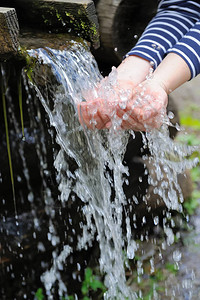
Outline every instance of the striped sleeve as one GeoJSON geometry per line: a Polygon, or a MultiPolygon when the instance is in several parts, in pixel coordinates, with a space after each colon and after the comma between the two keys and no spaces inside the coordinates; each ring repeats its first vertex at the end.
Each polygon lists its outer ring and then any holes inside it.
{"type": "Polygon", "coordinates": [[[175,53],[182,57],[188,65],[190,69],[191,74],[191,78],[195,77],[196,76],[200,73],[200,21],[197,21],[196,23],[185,36],[181,39],[179,41],[175,46],[167,51],[167,53],[175,53]]]}
{"type": "MultiPolygon", "coordinates": [[[[146,28],[143,34],[136,45],[128,52],[127,56],[132,55],[136,55],[143,58],[153,62],[154,64],[154,68],[156,68],[162,60],[167,52],[174,50],[174,52],[183,51],[181,56],[184,56],[184,50],[182,49],[174,48],[177,43],[177,47],[181,47],[182,43],[178,46],[179,41],[184,43],[183,37],[197,24],[200,18],[200,5],[199,1],[181,0],[162,0],[159,4],[157,14],[152,20],[146,28]]],[[[196,74],[197,70],[193,73],[196,74]]]]}

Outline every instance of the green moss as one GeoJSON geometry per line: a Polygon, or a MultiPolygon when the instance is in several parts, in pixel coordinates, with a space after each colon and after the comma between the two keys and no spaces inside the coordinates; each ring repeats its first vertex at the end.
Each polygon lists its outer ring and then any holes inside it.
{"type": "Polygon", "coordinates": [[[29,55],[26,48],[20,47],[22,48],[20,48],[18,53],[22,60],[24,60],[24,70],[28,77],[31,82],[33,81],[32,79],[32,75],[35,65],[37,61],[37,59],[33,57],[29,56],[29,55]]]}
{"type": "Polygon", "coordinates": [[[97,27],[94,23],[90,22],[89,23],[86,14],[80,8],[78,11],[79,19],[78,19],[73,15],[69,12],[65,11],[65,15],[71,20],[69,22],[72,24],[75,31],[82,33],[87,36],[90,40],[94,42],[98,42],[99,38],[99,33],[97,27]],[[85,21],[86,19],[87,21],[85,21]]]}

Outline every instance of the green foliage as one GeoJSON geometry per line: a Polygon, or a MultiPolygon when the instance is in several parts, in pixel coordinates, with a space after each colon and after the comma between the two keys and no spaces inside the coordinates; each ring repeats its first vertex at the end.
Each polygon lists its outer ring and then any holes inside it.
{"type": "Polygon", "coordinates": [[[193,146],[200,145],[200,138],[194,133],[190,133],[192,134],[179,134],[177,138],[177,140],[181,142],[186,143],[191,146],[193,146]]]}
{"type": "Polygon", "coordinates": [[[200,167],[198,166],[194,168],[193,168],[190,173],[191,175],[191,177],[194,183],[199,182],[200,180],[200,167]]]}
{"type": "MultiPolygon", "coordinates": [[[[188,200],[183,203],[183,206],[187,213],[187,214],[192,215],[194,214],[196,209],[199,205],[200,195],[199,187],[198,186],[198,182],[200,182],[200,168],[199,163],[197,166],[190,170],[191,180],[192,178],[193,190],[191,196],[188,200]]],[[[184,142],[191,146],[193,146],[200,145],[200,140],[198,136],[196,134],[192,133],[193,134],[184,135],[180,135],[179,140],[184,142]]],[[[200,161],[200,155],[199,151],[195,151],[191,156],[191,158],[198,157],[200,161]]]]}
{"type": "Polygon", "coordinates": [[[192,198],[191,198],[186,202],[184,203],[184,207],[188,215],[193,215],[196,209],[199,205],[199,203],[196,199],[192,198]]]}
{"type": "Polygon", "coordinates": [[[200,120],[192,117],[191,115],[182,115],[181,118],[181,123],[183,126],[191,128],[196,130],[200,130],[200,120]]]}
{"type": "Polygon", "coordinates": [[[85,277],[83,282],[82,285],[81,291],[84,297],[83,296],[83,300],[88,300],[90,299],[89,296],[90,291],[97,291],[98,289],[102,292],[106,292],[104,291],[106,290],[104,285],[93,273],[92,269],[90,268],[86,268],[85,273],[85,277]]]}
{"type": "Polygon", "coordinates": [[[196,130],[200,130],[200,118],[199,120],[200,112],[200,107],[198,105],[192,104],[188,106],[187,107],[185,111],[180,112],[180,121],[181,125],[190,129],[196,130]]]}
{"type": "MultiPolygon", "coordinates": [[[[190,133],[188,134],[184,133],[180,134],[177,136],[177,140],[186,144],[190,146],[195,146],[199,146],[199,148],[197,147],[197,151],[194,151],[190,158],[192,159],[196,157],[200,160],[200,132],[199,134],[200,126],[200,121],[198,117],[200,113],[200,108],[194,105],[189,106],[186,111],[181,113],[180,116],[180,122],[182,126],[187,127],[188,130],[189,128],[190,133]]],[[[200,180],[200,165],[198,164],[197,166],[193,168],[190,172],[193,185],[193,191],[191,197],[184,202],[183,206],[187,214],[192,215],[194,214],[196,209],[199,205],[200,199],[200,194],[199,185],[198,187],[200,180]]]]}
{"type": "Polygon", "coordinates": [[[143,261],[143,267],[144,273],[138,277],[137,271],[136,270],[133,274],[133,279],[132,283],[134,287],[135,290],[141,290],[138,294],[138,299],[143,300],[154,300],[155,292],[160,293],[162,294],[165,290],[165,282],[170,275],[171,274],[175,276],[177,274],[178,270],[176,265],[172,263],[168,262],[164,265],[161,267],[155,268],[153,273],[150,272],[152,272],[149,264],[149,261],[145,261],[144,263],[143,261]]]}
{"type": "Polygon", "coordinates": [[[42,288],[38,288],[38,289],[35,294],[35,298],[38,300],[43,300],[44,298],[43,289],[42,288]]]}
{"type": "Polygon", "coordinates": [[[21,47],[19,51],[18,52],[22,59],[25,60],[25,65],[24,70],[27,75],[28,79],[32,82],[33,81],[32,78],[32,74],[37,61],[37,58],[32,57],[28,54],[27,49],[21,47]]]}
{"type": "MultiPolygon", "coordinates": [[[[90,293],[99,291],[99,292],[103,297],[103,293],[107,290],[106,289],[103,283],[97,276],[93,274],[93,272],[91,268],[86,268],[85,273],[84,280],[82,283],[81,291],[82,293],[82,300],[90,300],[90,293]]],[[[35,294],[35,296],[36,300],[43,300],[45,297],[43,293],[43,289],[39,287],[35,294]]],[[[73,295],[62,296],[62,300],[73,300],[75,299],[73,295]]]]}
{"type": "Polygon", "coordinates": [[[63,297],[62,296],[62,300],[74,300],[75,299],[73,295],[69,295],[71,296],[63,297]]]}
{"type": "Polygon", "coordinates": [[[178,269],[176,265],[168,262],[167,264],[166,262],[165,268],[171,273],[176,275],[178,271],[178,269]]]}

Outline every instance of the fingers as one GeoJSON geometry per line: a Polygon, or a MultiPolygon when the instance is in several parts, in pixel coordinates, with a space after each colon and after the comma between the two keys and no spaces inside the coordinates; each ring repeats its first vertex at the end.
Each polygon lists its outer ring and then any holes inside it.
{"type": "Polygon", "coordinates": [[[78,110],[79,120],[82,126],[86,126],[85,125],[90,129],[94,130],[95,128],[100,130],[101,129],[105,127],[106,123],[110,122],[109,121],[109,118],[107,114],[105,113],[105,109],[102,109],[99,101],[89,101],[87,102],[83,102],[78,105],[78,110]]]}
{"type": "Polygon", "coordinates": [[[118,97],[114,92],[114,96],[111,91],[107,100],[101,98],[97,98],[94,100],[90,100],[82,103],[78,105],[78,113],[80,122],[82,126],[86,126],[90,129],[96,129],[111,128],[113,125],[117,128],[128,129],[132,129],[136,131],[145,131],[149,129],[155,128],[159,128],[161,125],[163,120],[164,112],[166,108],[168,98],[165,92],[157,87],[152,86],[152,88],[148,82],[147,88],[139,89],[135,92],[132,91],[132,98],[123,97],[130,100],[122,101],[122,97],[118,97]]]}
{"type": "MultiPolygon", "coordinates": [[[[161,123],[161,115],[159,111],[153,107],[140,107],[130,108],[130,104],[123,110],[120,105],[117,107],[116,112],[118,118],[121,119],[121,123],[119,126],[123,129],[131,129],[135,131],[146,131],[147,128],[156,128],[160,127],[161,123]]],[[[107,128],[109,129],[112,125],[112,118],[109,105],[105,105],[93,102],[83,102],[78,105],[78,111],[80,123],[88,128],[92,130],[96,129],[100,130],[101,129],[107,128]]]]}
{"type": "Polygon", "coordinates": [[[139,122],[138,121],[131,112],[132,111],[125,111],[121,109],[122,110],[118,110],[117,113],[118,117],[121,118],[122,122],[121,124],[121,128],[125,130],[126,129],[131,129],[135,131],[144,131],[145,129],[143,125],[139,122]]]}

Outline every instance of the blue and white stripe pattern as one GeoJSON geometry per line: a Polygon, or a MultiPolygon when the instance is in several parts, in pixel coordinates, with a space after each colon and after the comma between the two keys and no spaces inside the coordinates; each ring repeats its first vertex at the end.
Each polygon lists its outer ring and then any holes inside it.
{"type": "Polygon", "coordinates": [[[154,62],[154,68],[156,68],[165,56],[168,53],[172,52],[177,54],[183,58],[190,68],[192,78],[200,73],[200,0],[195,1],[185,0],[161,0],[158,6],[158,10],[156,15],[148,25],[135,47],[127,55],[135,55],[154,62]]]}

